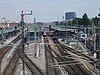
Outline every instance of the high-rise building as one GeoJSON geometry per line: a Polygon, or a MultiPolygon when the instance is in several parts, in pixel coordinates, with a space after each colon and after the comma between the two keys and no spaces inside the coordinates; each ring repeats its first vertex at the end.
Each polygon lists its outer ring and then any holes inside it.
{"type": "Polygon", "coordinates": [[[75,18],[76,16],[76,12],[66,12],[65,15],[65,20],[71,20],[75,18]]]}

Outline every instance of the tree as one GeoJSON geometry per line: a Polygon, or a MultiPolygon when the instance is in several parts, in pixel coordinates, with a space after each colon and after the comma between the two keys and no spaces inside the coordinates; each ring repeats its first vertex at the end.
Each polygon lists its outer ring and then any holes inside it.
{"type": "Polygon", "coordinates": [[[58,24],[63,25],[64,25],[64,21],[63,23],[62,21],[58,24]]]}
{"type": "Polygon", "coordinates": [[[100,26],[100,12],[98,15],[98,26],[100,26]]]}
{"type": "Polygon", "coordinates": [[[96,15],[96,17],[92,19],[95,26],[96,25],[97,27],[98,23],[98,17],[96,15]]]}
{"type": "Polygon", "coordinates": [[[82,26],[82,19],[77,17],[73,19],[72,24],[76,26],[77,24],[77,20],[78,22],[79,27],[81,24],[82,26]]]}
{"type": "Polygon", "coordinates": [[[22,27],[22,25],[25,25],[25,22],[20,21],[19,25],[22,27]]]}
{"type": "Polygon", "coordinates": [[[90,22],[88,17],[86,13],[85,13],[82,18],[82,23],[86,28],[89,24],[90,26],[90,22]]]}

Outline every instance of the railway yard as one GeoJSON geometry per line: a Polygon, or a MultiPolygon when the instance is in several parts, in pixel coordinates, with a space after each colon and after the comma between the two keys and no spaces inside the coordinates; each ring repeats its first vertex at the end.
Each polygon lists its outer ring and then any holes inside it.
{"type": "MultiPolygon", "coordinates": [[[[98,66],[99,64],[98,62],[92,63],[94,62],[94,58],[92,53],[90,49],[88,49],[88,47],[91,48],[89,44],[87,45],[87,49],[85,49],[84,44],[84,42],[78,42],[78,44],[75,42],[66,43],[60,39],[53,37],[55,36],[49,32],[48,33],[48,34],[45,32],[42,36],[41,34],[41,42],[36,42],[36,38],[34,42],[32,40],[27,42],[23,44],[22,32],[19,32],[15,35],[17,36],[13,36],[5,41],[3,44],[4,45],[0,44],[0,75],[23,75],[23,73],[25,73],[24,75],[99,75],[99,70],[98,66]],[[94,73],[94,67],[95,63],[97,65],[94,73]],[[24,51],[23,49],[24,47],[24,51]]],[[[69,38],[66,39],[71,41],[76,39],[73,38],[73,35],[70,35],[69,38]]]]}
{"type": "Polygon", "coordinates": [[[0,9],[1,7],[0,16],[0,67],[0,75],[100,75],[100,0],[81,0],[83,1],[77,0],[0,0],[0,9]]]}

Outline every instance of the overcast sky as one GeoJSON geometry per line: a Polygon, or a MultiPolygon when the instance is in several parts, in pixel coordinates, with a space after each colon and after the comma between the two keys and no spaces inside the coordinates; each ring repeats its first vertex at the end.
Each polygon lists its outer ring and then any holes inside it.
{"type": "Polygon", "coordinates": [[[33,15],[32,16],[28,16],[24,17],[26,18],[26,21],[32,21],[35,16],[37,21],[41,21],[45,22],[57,20],[59,15],[59,20],[61,20],[63,15],[65,15],[65,12],[73,11],[76,12],[76,13],[78,17],[83,17],[81,16],[85,13],[87,13],[89,18],[97,16],[100,11],[99,12],[100,4],[100,0],[0,0],[0,22],[4,16],[7,20],[14,21],[20,21],[20,18],[21,10],[24,10],[25,12],[25,13],[32,10],[33,11],[33,15]]]}

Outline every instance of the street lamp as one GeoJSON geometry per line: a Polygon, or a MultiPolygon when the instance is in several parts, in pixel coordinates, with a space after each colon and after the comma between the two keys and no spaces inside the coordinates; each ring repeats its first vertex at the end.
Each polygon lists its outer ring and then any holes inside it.
{"type": "MultiPolygon", "coordinates": [[[[100,26],[100,13],[98,14],[98,26],[100,26]]],[[[100,8],[99,11],[100,11],[100,8]]],[[[100,34],[99,34],[100,37],[100,34]]],[[[99,32],[100,33],[100,31],[99,32]]],[[[100,40],[99,41],[100,41],[100,40]]],[[[99,43],[100,43],[100,42],[99,43]]],[[[100,48],[100,47],[99,48],[100,48]]]]}
{"type": "Polygon", "coordinates": [[[66,31],[66,38],[65,43],[69,44],[68,43],[68,35],[67,30],[68,22],[67,20],[66,31]]]}
{"type": "Polygon", "coordinates": [[[86,27],[85,30],[85,50],[87,50],[86,44],[87,42],[87,38],[86,27]]]}
{"type": "Polygon", "coordinates": [[[95,29],[95,25],[93,25],[93,31],[94,43],[94,72],[96,72],[96,62],[95,64],[96,60],[96,34],[95,29]]]}
{"type": "Polygon", "coordinates": [[[78,20],[76,21],[77,27],[77,48],[78,46],[78,20]]]}
{"type": "Polygon", "coordinates": [[[2,18],[3,23],[2,26],[2,44],[1,42],[2,46],[4,42],[3,43],[4,39],[4,32],[3,32],[5,24],[5,18],[2,18]]]}
{"type": "MultiPolygon", "coordinates": [[[[98,27],[100,23],[100,21],[99,23],[100,17],[100,12],[98,15],[98,27]]],[[[100,10],[100,9],[99,8],[99,10],[100,10]]]]}
{"type": "Polygon", "coordinates": [[[22,55],[23,61],[22,59],[23,65],[23,75],[25,75],[25,69],[24,56],[25,56],[24,53],[24,46],[25,48],[24,43],[25,43],[24,38],[24,16],[27,15],[32,15],[32,11],[29,13],[23,13],[23,10],[21,13],[21,20],[22,32],[22,55]]]}
{"type": "MultiPolygon", "coordinates": [[[[100,26],[100,12],[98,15],[98,26],[100,26]]],[[[100,48],[100,30],[99,32],[99,50],[100,48]]],[[[99,52],[99,63],[100,61],[100,50],[99,52]]],[[[99,75],[100,75],[100,63],[99,65],[99,75]]],[[[99,8],[99,10],[100,10],[100,9],[99,8]]]]}

